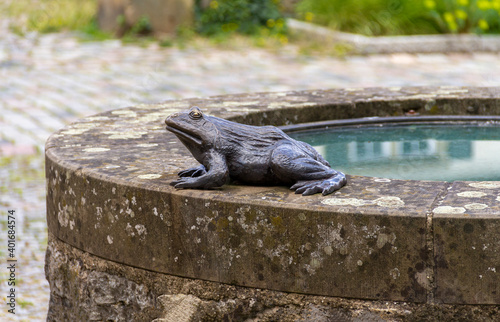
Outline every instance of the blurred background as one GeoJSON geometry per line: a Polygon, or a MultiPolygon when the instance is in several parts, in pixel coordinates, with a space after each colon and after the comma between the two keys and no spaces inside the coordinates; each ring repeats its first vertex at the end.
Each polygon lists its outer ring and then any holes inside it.
{"type": "MultiPolygon", "coordinates": [[[[80,118],[111,109],[174,99],[246,92],[387,86],[397,88],[403,86],[498,86],[500,82],[500,55],[495,52],[477,52],[472,48],[466,52],[404,53],[356,55],[348,45],[295,32],[288,21],[295,19],[334,30],[370,36],[388,36],[454,34],[494,35],[500,31],[500,0],[282,0],[0,0],[0,256],[7,258],[7,212],[15,209],[17,241],[15,252],[18,260],[17,300],[16,315],[8,314],[7,306],[1,305],[0,321],[45,321],[49,298],[49,291],[43,270],[47,238],[45,215],[44,144],[51,133],[80,118]]],[[[8,293],[8,269],[0,269],[0,296],[4,302],[8,293]]]]}

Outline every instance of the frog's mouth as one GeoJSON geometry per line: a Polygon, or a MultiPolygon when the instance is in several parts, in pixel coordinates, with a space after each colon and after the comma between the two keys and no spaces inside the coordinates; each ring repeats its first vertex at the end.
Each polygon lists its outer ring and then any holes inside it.
{"type": "Polygon", "coordinates": [[[197,145],[201,145],[202,143],[202,139],[198,135],[189,132],[184,129],[182,129],[178,128],[173,125],[167,125],[166,128],[169,131],[175,134],[179,139],[184,140],[195,143],[197,145]]]}

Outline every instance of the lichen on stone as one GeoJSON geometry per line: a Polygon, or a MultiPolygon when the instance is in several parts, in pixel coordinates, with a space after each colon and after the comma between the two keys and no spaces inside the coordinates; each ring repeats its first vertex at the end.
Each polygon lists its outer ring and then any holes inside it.
{"type": "Polygon", "coordinates": [[[488,208],[489,206],[485,204],[479,203],[470,203],[472,204],[467,204],[463,206],[468,210],[480,210],[488,208]]]}
{"type": "Polygon", "coordinates": [[[487,189],[496,189],[500,188],[500,182],[490,181],[484,181],[480,182],[477,182],[469,183],[469,186],[476,188],[487,189]]]}
{"type": "Polygon", "coordinates": [[[384,196],[386,197],[381,197],[374,200],[374,201],[378,206],[390,208],[399,208],[404,206],[405,204],[403,200],[401,198],[392,196],[384,196]]]}
{"type": "Polygon", "coordinates": [[[461,214],[465,213],[466,209],[463,207],[442,206],[441,206],[440,206],[436,208],[432,211],[436,214],[461,214]]]}
{"type": "Polygon", "coordinates": [[[115,110],[111,112],[111,113],[115,115],[118,115],[126,117],[136,117],[137,115],[137,113],[133,111],[127,110],[115,110]]]}
{"type": "Polygon", "coordinates": [[[145,174],[143,175],[139,175],[138,178],[140,179],[144,179],[148,180],[151,179],[157,179],[161,177],[163,175],[159,174],[145,174]]]}
{"type": "Polygon", "coordinates": [[[104,131],[101,133],[109,135],[107,139],[136,139],[141,138],[143,134],[144,135],[148,134],[148,132],[146,131],[129,131],[125,132],[115,131],[104,131]]]}
{"type": "Polygon", "coordinates": [[[111,150],[108,148],[101,148],[97,147],[95,148],[87,148],[82,150],[85,152],[103,152],[111,150]]]}
{"type": "Polygon", "coordinates": [[[79,135],[84,133],[88,131],[90,129],[81,128],[79,129],[69,129],[62,131],[61,132],[62,135],[79,135]]]}
{"type": "Polygon", "coordinates": [[[353,198],[326,198],[320,202],[327,205],[338,206],[349,206],[347,205],[358,207],[369,205],[376,205],[380,207],[389,208],[399,208],[404,206],[405,204],[401,198],[392,196],[385,196],[373,200],[369,200],[353,198]]]}
{"type": "Polygon", "coordinates": [[[464,191],[456,194],[461,197],[472,198],[480,198],[486,196],[487,194],[483,192],[477,191],[464,191]]]}
{"type": "Polygon", "coordinates": [[[366,201],[361,199],[351,198],[343,198],[345,199],[337,198],[326,198],[320,202],[326,205],[339,206],[344,206],[348,205],[357,207],[366,205],[366,201]]]}

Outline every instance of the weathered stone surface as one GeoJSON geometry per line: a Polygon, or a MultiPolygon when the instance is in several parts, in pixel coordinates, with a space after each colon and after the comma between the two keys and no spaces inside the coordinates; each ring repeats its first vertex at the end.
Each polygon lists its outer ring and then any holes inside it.
{"type": "Polygon", "coordinates": [[[144,286],[131,281],[121,276],[87,268],[81,259],[75,258],[72,253],[56,247],[48,247],[45,271],[51,287],[51,294],[49,311],[47,317],[47,321],[79,321],[126,320],[138,318],[154,306],[155,300],[150,291],[144,286]]]}
{"type": "Polygon", "coordinates": [[[454,182],[445,198],[434,210],[434,224],[436,268],[436,298],[445,303],[477,303],[500,304],[500,241],[498,237],[500,230],[500,182],[454,182]]]}
{"type": "Polygon", "coordinates": [[[192,295],[178,294],[173,295],[163,295],[157,298],[165,313],[163,317],[153,320],[157,322],[178,321],[195,321],[198,312],[202,302],[199,298],[192,295]]]}
{"type": "Polygon", "coordinates": [[[416,304],[408,302],[366,301],[360,300],[289,293],[224,284],[201,280],[183,278],[140,269],[105,260],[79,250],[49,235],[48,251],[46,273],[52,289],[57,288],[59,293],[52,292],[48,321],[86,321],[90,320],[141,321],[244,321],[356,321],[452,321],[457,319],[467,321],[497,321],[500,316],[500,307],[491,305],[448,305],[416,304]],[[84,292],[115,294],[120,291],[121,302],[108,306],[98,304],[84,292]],[[131,285],[136,287],[137,294],[127,292],[131,285]],[[118,312],[131,313],[125,318],[118,312]],[[100,284],[95,283],[96,278],[102,279],[100,284]],[[115,282],[111,283],[101,282],[106,280],[115,282]]]}
{"type": "MultiPolygon", "coordinates": [[[[498,230],[498,187],[457,182],[452,186],[443,182],[412,181],[350,176],[347,186],[331,195],[302,197],[283,187],[266,187],[226,185],[216,190],[176,190],[169,185],[178,171],[198,164],[176,138],[164,129],[163,119],[170,114],[197,104],[210,114],[249,124],[264,125],[283,125],[311,121],[371,116],[405,115],[410,109],[424,115],[445,114],[500,115],[500,92],[490,88],[446,88],[413,88],[357,89],[233,95],[165,102],[157,105],[141,105],[108,112],[81,120],[52,135],[46,144],[47,218],[50,233],[65,243],[89,253],[119,263],[155,272],[247,287],[305,294],[427,303],[498,304],[498,245],[493,233],[498,230]],[[450,227],[464,228],[467,223],[460,219],[448,225],[450,207],[465,208],[470,217],[469,237],[464,238],[450,227]],[[488,284],[463,282],[465,271],[482,277],[488,284]],[[480,252],[471,251],[467,245],[478,247],[488,243],[492,245],[480,252]],[[485,260],[477,269],[471,267],[479,260],[485,260]]],[[[116,299],[105,293],[94,298],[104,306],[113,306],[116,299]]],[[[311,302],[310,312],[325,313],[311,302]]],[[[170,294],[191,294],[181,290],[170,294]]]]}

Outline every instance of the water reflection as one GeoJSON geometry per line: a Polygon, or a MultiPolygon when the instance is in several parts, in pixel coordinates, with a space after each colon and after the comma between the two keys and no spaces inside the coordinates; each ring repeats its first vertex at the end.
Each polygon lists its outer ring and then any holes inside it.
{"type": "Polygon", "coordinates": [[[461,180],[481,181],[486,180],[500,180],[500,128],[492,126],[464,125],[412,125],[410,126],[370,127],[334,129],[293,133],[293,137],[311,144],[336,168],[350,174],[403,179],[434,180],[442,180],[446,181],[461,180]]]}

